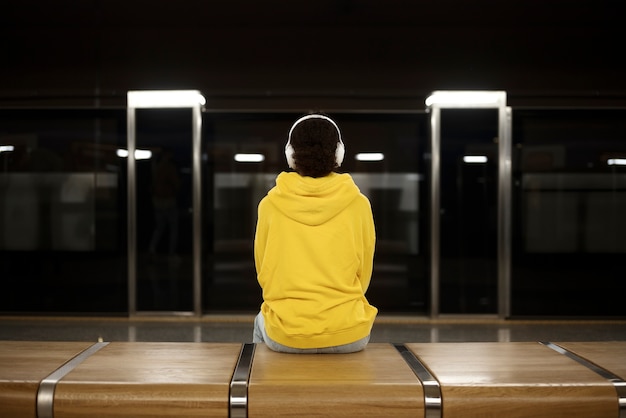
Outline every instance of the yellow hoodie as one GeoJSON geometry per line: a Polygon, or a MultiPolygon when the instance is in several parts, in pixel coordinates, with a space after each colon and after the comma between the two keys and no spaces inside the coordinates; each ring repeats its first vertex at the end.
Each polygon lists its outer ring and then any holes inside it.
{"type": "Polygon", "coordinates": [[[263,290],[263,303],[261,307],[267,334],[273,340],[283,345],[295,348],[321,348],[351,343],[369,335],[378,310],[369,304],[365,296],[371,278],[375,243],[375,229],[369,201],[360,191],[349,174],[332,173],[322,178],[305,177],[293,172],[283,172],[276,178],[276,185],[259,204],[254,252],[258,281],[263,290]]]}

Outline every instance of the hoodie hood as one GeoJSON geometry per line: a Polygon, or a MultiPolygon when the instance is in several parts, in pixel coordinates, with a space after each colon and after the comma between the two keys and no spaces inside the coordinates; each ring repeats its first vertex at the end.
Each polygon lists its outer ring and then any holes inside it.
{"type": "Polygon", "coordinates": [[[283,172],[276,178],[276,185],[268,194],[268,199],[277,209],[288,217],[300,223],[312,226],[324,224],[346,208],[356,197],[360,195],[360,191],[349,174],[332,173],[327,176],[319,178],[306,177],[294,172],[283,172]]]}

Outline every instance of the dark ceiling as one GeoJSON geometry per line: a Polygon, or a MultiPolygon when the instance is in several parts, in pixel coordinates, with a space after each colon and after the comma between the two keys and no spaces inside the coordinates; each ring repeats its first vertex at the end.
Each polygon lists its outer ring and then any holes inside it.
{"type": "Polygon", "coordinates": [[[157,88],[199,88],[206,94],[225,98],[302,96],[349,97],[421,97],[434,89],[504,89],[519,98],[580,97],[624,101],[626,90],[622,60],[625,37],[622,1],[527,1],[479,1],[323,0],[315,2],[280,0],[257,1],[245,0],[214,1],[204,0],[151,1],[89,0],[62,1],[6,0],[0,12],[0,32],[3,48],[0,88],[0,105],[29,100],[57,97],[97,97],[114,102],[130,89],[157,88]]]}

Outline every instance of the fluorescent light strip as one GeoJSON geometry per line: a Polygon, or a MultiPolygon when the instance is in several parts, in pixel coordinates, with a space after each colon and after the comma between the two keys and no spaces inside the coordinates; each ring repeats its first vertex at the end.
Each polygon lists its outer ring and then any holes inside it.
{"type": "Polygon", "coordinates": [[[466,163],[486,163],[488,160],[487,156],[482,156],[478,155],[474,156],[469,155],[463,157],[463,161],[466,163]]]}
{"type": "Polygon", "coordinates": [[[5,152],[15,151],[14,150],[14,146],[10,145],[3,145],[5,146],[0,146],[0,153],[5,152]]]}
{"type": "Polygon", "coordinates": [[[162,91],[156,90],[148,90],[144,91],[131,91],[127,92],[128,108],[176,108],[193,107],[199,105],[203,105],[207,102],[200,92],[196,90],[166,90],[162,91]]]}
{"type": "MultiPolygon", "coordinates": [[[[135,159],[138,160],[149,159],[152,157],[152,153],[150,150],[146,150],[136,149],[135,152],[135,159]]],[[[118,157],[125,158],[129,157],[128,156],[128,150],[124,149],[118,149],[116,153],[118,157]]]]}
{"type": "Polygon", "coordinates": [[[246,153],[237,153],[239,154],[235,154],[234,159],[235,161],[243,163],[257,163],[261,162],[265,160],[265,156],[262,154],[258,154],[254,153],[250,154],[246,153]]]}
{"type": "Polygon", "coordinates": [[[506,93],[499,91],[435,91],[425,101],[426,106],[438,105],[444,107],[496,107],[499,105],[504,105],[506,100],[506,93]]]}
{"type": "Polygon", "coordinates": [[[383,153],[359,153],[355,155],[355,159],[359,161],[366,162],[374,162],[381,161],[385,158],[383,153]]]}
{"type": "Polygon", "coordinates": [[[612,159],[608,159],[607,162],[608,165],[626,165],[626,158],[616,158],[612,159]]]}

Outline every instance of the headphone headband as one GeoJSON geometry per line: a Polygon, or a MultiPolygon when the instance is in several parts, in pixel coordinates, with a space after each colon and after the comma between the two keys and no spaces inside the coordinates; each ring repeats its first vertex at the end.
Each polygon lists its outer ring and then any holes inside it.
{"type": "Polygon", "coordinates": [[[341,133],[338,126],[337,125],[332,119],[324,115],[318,114],[311,114],[302,117],[295,122],[292,126],[289,132],[289,137],[288,135],[289,141],[287,142],[290,142],[291,136],[293,131],[298,124],[306,120],[311,119],[321,119],[325,120],[329,122],[334,126],[337,131],[339,139],[339,142],[342,142],[341,133]]]}

